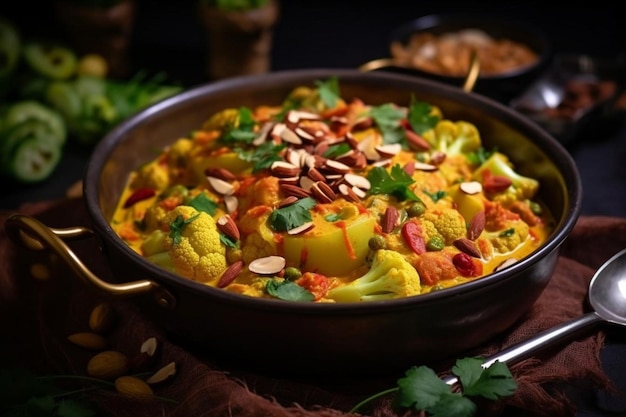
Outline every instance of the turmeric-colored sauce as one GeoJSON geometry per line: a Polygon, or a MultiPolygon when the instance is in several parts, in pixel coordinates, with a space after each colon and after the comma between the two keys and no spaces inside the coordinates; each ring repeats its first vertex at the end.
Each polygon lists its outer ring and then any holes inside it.
{"type": "Polygon", "coordinates": [[[375,301],[415,296],[475,280],[510,265],[537,250],[553,232],[554,222],[548,210],[537,198],[538,180],[519,174],[506,155],[483,147],[479,130],[469,121],[449,121],[438,107],[413,99],[406,105],[391,103],[374,105],[341,96],[335,79],[321,81],[315,88],[297,87],[281,105],[224,109],[208,118],[204,124],[186,137],[176,138],[156,159],[132,172],[110,225],[134,251],[166,269],[210,286],[254,297],[276,298],[290,301],[323,302],[375,301]]]}

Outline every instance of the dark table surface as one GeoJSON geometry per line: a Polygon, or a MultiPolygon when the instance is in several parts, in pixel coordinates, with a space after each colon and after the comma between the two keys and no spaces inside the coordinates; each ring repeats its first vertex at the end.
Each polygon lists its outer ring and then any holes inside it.
{"type": "MultiPolygon", "coordinates": [[[[306,2],[282,1],[280,20],[275,29],[271,66],[274,71],[304,68],[354,68],[371,59],[388,56],[388,43],[391,33],[396,26],[426,14],[444,12],[474,12],[501,15],[529,22],[545,32],[554,44],[555,52],[581,54],[610,59],[626,52],[626,26],[616,6],[594,2],[584,7],[566,6],[532,6],[525,2],[505,2],[495,5],[472,2],[411,2],[392,0],[382,2],[335,0],[320,0],[306,2]]],[[[153,72],[164,71],[171,80],[189,87],[209,82],[204,71],[205,38],[195,14],[195,3],[191,1],[140,0],[132,44],[132,64],[135,70],[143,69],[153,72]]],[[[607,134],[589,134],[567,147],[578,166],[583,185],[582,215],[626,216],[626,123],[607,134]]],[[[81,179],[90,157],[90,150],[68,148],[59,167],[45,183],[31,186],[3,184],[5,189],[0,198],[0,209],[15,209],[23,202],[61,198],[69,186],[81,179]]],[[[52,2],[40,0],[38,13],[32,14],[32,2],[2,2],[0,14],[15,18],[28,32],[49,36],[59,36],[58,29],[50,18],[52,2]]],[[[607,371],[626,392],[626,340],[621,332],[612,333],[601,356],[607,371]]],[[[579,416],[608,416],[606,408],[616,410],[617,415],[626,415],[626,402],[600,392],[596,398],[573,393],[582,406],[579,416]],[[596,404],[603,404],[604,412],[596,404]]]]}

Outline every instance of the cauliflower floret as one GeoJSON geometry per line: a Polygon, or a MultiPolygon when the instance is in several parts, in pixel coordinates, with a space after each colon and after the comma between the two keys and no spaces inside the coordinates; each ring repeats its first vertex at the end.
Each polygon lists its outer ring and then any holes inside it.
{"type": "Polygon", "coordinates": [[[514,202],[532,199],[536,194],[539,187],[539,180],[522,175],[515,171],[512,164],[506,155],[495,151],[474,173],[474,179],[483,183],[483,188],[493,201],[501,202],[505,206],[511,206],[514,202]],[[510,185],[502,190],[493,191],[493,187],[489,187],[494,181],[494,177],[510,182],[510,185]]]}
{"type": "Polygon", "coordinates": [[[143,166],[138,170],[137,175],[133,179],[130,187],[134,189],[145,188],[150,188],[161,191],[168,187],[170,180],[168,166],[157,162],[153,162],[143,166]]]}
{"type": "Polygon", "coordinates": [[[494,251],[501,254],[505,254],[515,250],[529,237],[530,231],[528,224],[521,220],[513,220],[508,222],[504,229],[497,231],[486,232],[485,236],[491,243],[494,251]]]}
{"type": "Polygon", "coordinates": [[[446,245],[450,245],[457,239],[466,237],[467,231],[467,225],[465,220],[461,213],[455,209],[450,207],[438,207],[434,209],[427,211],[423,216],[421,220],[424,223],[431,222],[434,226],[434,227],[444,240],[446,245]]]}
{"type": "Polygon", "coordinates": [[[376,252],[369,270],[365,274],[351,282],[331,289],[327,294],[326,298],[341,302],[354,302],[384,300],[419,295],[421,291],[420,277],[415,268],[399,253],[391,250],[380,249],[376,252]]]}
{"type": "Polygon", "coordinates": [[[192,206],[178,206],[166,214],[163,218],[163,223],[169,225],[169,231],[156,230],[149,235],[142,246],[142,251],[148,259],[165,268],[191,279],[211,285],[216,285],[221,275],[227,266],[225,254],[225,247],[220,240],[220,235],[214,220],[208,213],[196,211],[192,206]]]}
{"type": "Polygon", "coordinates": [[[423,133],[423,137],[427,140],[434,150],[446,153],[448,155],[456,155],[460,154],[467,155],[478,150],[481,146],[481,140],[479,132],[475,125],[465,121],[459,121],[455,122],[445,119],[439,121],[434,129],[429,130],[423,133]]]}

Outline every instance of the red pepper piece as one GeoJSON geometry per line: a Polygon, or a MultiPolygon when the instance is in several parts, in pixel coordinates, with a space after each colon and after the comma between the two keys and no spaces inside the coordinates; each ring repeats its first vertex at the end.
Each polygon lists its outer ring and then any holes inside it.
{"type": "Polygon", "coordinates": [[[486,170],[483,173],[482,185],[485,192],[490,193],[497,193],[502,192],[508,189],[512,184],[512,180],[507,177],[499,175],[493,175],[490,171],[486,170]]]}
{"type": "Polygon", "coordinates": [[[330,284],[329,278],[324,275],[317,273],[309,272],[305,272],[300,278],[295,281],[298,285],[306,289],[314,295],[316,301],[320,299],[325,296],[328,291],[330,284]]]}
{"type": "Polygon", "coordinates": [[[141,188],[134,191],[126,200],[123,206],[124,208],[128,208],[140,201],[153,197],[156,193],[155,189],[147,188],[141,188]]]}
{"type": "Polygon", "coordinates": [[[402,228],[401,233],[405,241],[411,250],[417,254],[421,254],[426,252],[426,247],[425,242],[422,236],[422,231],[420,226],[416,222],[409,221],[404,224],[402,228]]]}

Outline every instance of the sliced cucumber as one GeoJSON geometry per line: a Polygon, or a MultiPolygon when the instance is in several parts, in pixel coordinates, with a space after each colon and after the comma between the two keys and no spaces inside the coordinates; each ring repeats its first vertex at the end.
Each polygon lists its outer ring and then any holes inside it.
{"type": "Polygon", "coordinates": [[[15,26],[10,22],[0,16],[0,79],[5,77],[12,73],[16,67],[20,57],[21,43],[20,36],[15,26]]]}
{"type": "Polygon", "coordinates": [[[15,126],[4,134],[0,144],[1,166],[4,173],[24,183],[32,183],[39,182],[49,177],[57,166],[61,158],[62,150],[55,136],[45,123],[37,120],[28,120],[15,126]]]}
{"type": "Polygon", "coordinates": [[[63,117],[66,121],[75,119],[79,117],[82,111],[82,104],[80,96],[74,87],[74,83],[67,81],[55,81],[48,85],[46,92],[46,101],[54,109],[60,112],[63,117]]]}
{"type": "Polygon", "coordinates": [[[78,61],[75,52],[67,47],[54,43],[43,41],[32,41],[23,46],[23,54],[25,61],[34,72],[48,78],[58,80],[65,80],[75,75],[78,61]]]}
{"type": "Polygon", "coordinates": [[[16,103],[10,106],[4,118],[3,125],[3,129],[11,129],[12,127],[28,120],[38,120],[46,124],[57,140],[61,147],[65,142],[67,135],[67,129],[60,113],[45,105],[33,100],[24,100],[16,103]]]}

